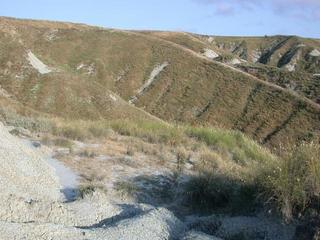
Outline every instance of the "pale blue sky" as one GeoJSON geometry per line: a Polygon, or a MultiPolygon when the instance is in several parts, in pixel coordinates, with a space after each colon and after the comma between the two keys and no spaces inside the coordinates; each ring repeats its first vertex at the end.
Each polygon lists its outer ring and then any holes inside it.
{"type": "Polygon", "coordinates": [[[263,35],[286,34],[320,38],[320,0],[163,0],[159,1],[153,0],[9,0],[1,0],[0,15],[22,18],[43,19],[78,22],[107,27],[126,29],[143,29],[185,31],[207,34],[220,35],[263,35]]]}

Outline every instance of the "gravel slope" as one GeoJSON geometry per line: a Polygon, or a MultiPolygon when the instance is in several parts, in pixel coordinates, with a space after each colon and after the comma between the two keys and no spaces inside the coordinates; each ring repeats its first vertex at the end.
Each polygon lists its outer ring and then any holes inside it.
{"type": "Polygon", "coordinates": [[[1,164],[0,173],[0,184],[1,200],[12,195],[23,198],[27,201],[31,199],[36,200],[58,200],[61,196],[59,189],[60,188],[58,179],[55,175],[53,169],[43,160],[45,156],[42,156],[40,151],[33,149],[23,141],[17,137],[11,135],[5,127],[0,122],[0,166],[1,164]]]}
{"type": "Polygon", "coordinates": [[[140,204],[129,205],[112,203],[104,193],[96,192],[82,199],[69,203],[64,203],[60,189],[59,180],[54,170],[47,162],[47,156],[39,149],[35,148],[26,141],[11,135],[6,128],[0,122],[0,159],[1,163],[0,174],[0,186],[1,190],[0,203],[0,240],[19,239],[51,239],[67,240],[74,239],[102,239],[177,239],[183,230],[183,224],[170,212],[163,208],[155,208],[151,206],[140,204]]]}

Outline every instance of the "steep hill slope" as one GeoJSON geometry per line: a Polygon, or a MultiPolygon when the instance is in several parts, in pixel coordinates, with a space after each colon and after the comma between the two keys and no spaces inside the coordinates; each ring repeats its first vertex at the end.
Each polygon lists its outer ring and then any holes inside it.
{"type": "MultiPolygon", "coordinates": [[[[197,51],[158,37],[134,32],[103,29],[76,24],[21,20],[0,18],[0,84],[4,90],[19,102],[38,111],[68,118],[96,119],[134,117],[146,118],[151,116],[131,105],[133,104],[164,120],[207,125],[217,125],[222,127],[239,129],[266,144],[276,145],[280,142],[313,139],[320,135],[320,107],[309,100],[275,85],[265,82],[225,64],[211,61],[208,57],[215,55],[212,51],[203,52],[204,57],[197,51]]],[[[206,46],[202,40],[193,36],[199,50],[206,46]]],[[[208,49],[214,51],[215,46],[208,49]]]]}
{"type": "Polygon", "coordinates": [[[223,62],[264,80],[268,81],[295,92],[308,98],[319,104],[320,99],[319,95],[320,89],[319,85],[320,61],[320,40],[316,39],[307,39],[294,36],[236,37],[225,37],[198,35],[182,32],[142,31],[141,33],[158,37],[178,44],[217,61],[223,62]]]}

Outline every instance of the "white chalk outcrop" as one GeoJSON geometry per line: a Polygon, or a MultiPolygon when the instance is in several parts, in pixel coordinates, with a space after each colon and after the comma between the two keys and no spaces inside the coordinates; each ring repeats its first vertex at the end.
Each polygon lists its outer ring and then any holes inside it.
{"type": "Polygon", "coordinates": [[[134,103],[138,98],[140,96],[147,90],[156,79],[156,78],[169,64],[168,62],[164,62],[164,63],[156,65],[150,74],[149,78],[148,79],[140,88],[137,92],[137,95],[131,98],[132,99],[128,102],[130,103],[134,103]]]}
{"type": "Polygon", "coordinates": [[[320,55],[320,51],[318,49],[314,49],[308,54],[311,56],[315,57],[319,57],[320,55]]]}
{"type": "Polygon", "coordinates": [[[142,94],[154,81],[157,76],[170,64],[167,62],[165,62],[160,65],[155,66],[155,67],[152,71],[149,77],[149,78],[142,87],[138,90],[138,94],[142,94]]]}
{"type": "Polygon", "coordinates": [[[203,55],[208,58],[210,59],[214,59],[220,56],[218,55],[220,54],[218,54],[214,51],[210,49],[204,49],[204,51],[203,55]]]}
{"type": "Polygon", "coordinates": [[[27,59],[32,66],[41,74],[47,74],[53,71],[39,59],[29,50],[27,54],[27,59]]]}
{"type": "Polygon", "coordinates": [[[240,64],[241,62],[239,59],[235,58],[233,59],[229,62],[229,64],[234,65],[240,64]]]}

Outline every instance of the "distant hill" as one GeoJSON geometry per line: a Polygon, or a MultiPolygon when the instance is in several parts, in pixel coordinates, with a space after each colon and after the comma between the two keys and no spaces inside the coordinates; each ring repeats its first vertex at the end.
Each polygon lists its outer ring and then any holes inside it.
{"type": "Polygon", "coordinates": [[[289,37],[236,38],[203,36],[184,33],[158,32],[140,32],[98,28],[80,24],[0,18],[0,82],[3,101],[16,103],[39,112],[67,118],[94,119],[137,118],[160,118],[169,122],[178,122],[238,129],[267,145],[276,146],[281,142],[293,142],[316,139],[320,134],[320,107],[316,102],[319,95],[319,81],[316,74],[319,69],[319,40],[289,37]]]}
{"type": "Polygon", "coordinates": [[[141,33],[159,37],[178,44],[197,52],[205,54],[208,49],[216,53],[215,60],[230,64],[263,80],[271,82],[284,88],[289,89],[314,101],[320,103],[320,39],[308,39],[295,36],[236,37],[208,36],[177,32],[159,32],[145,31],[141,33]]]}

